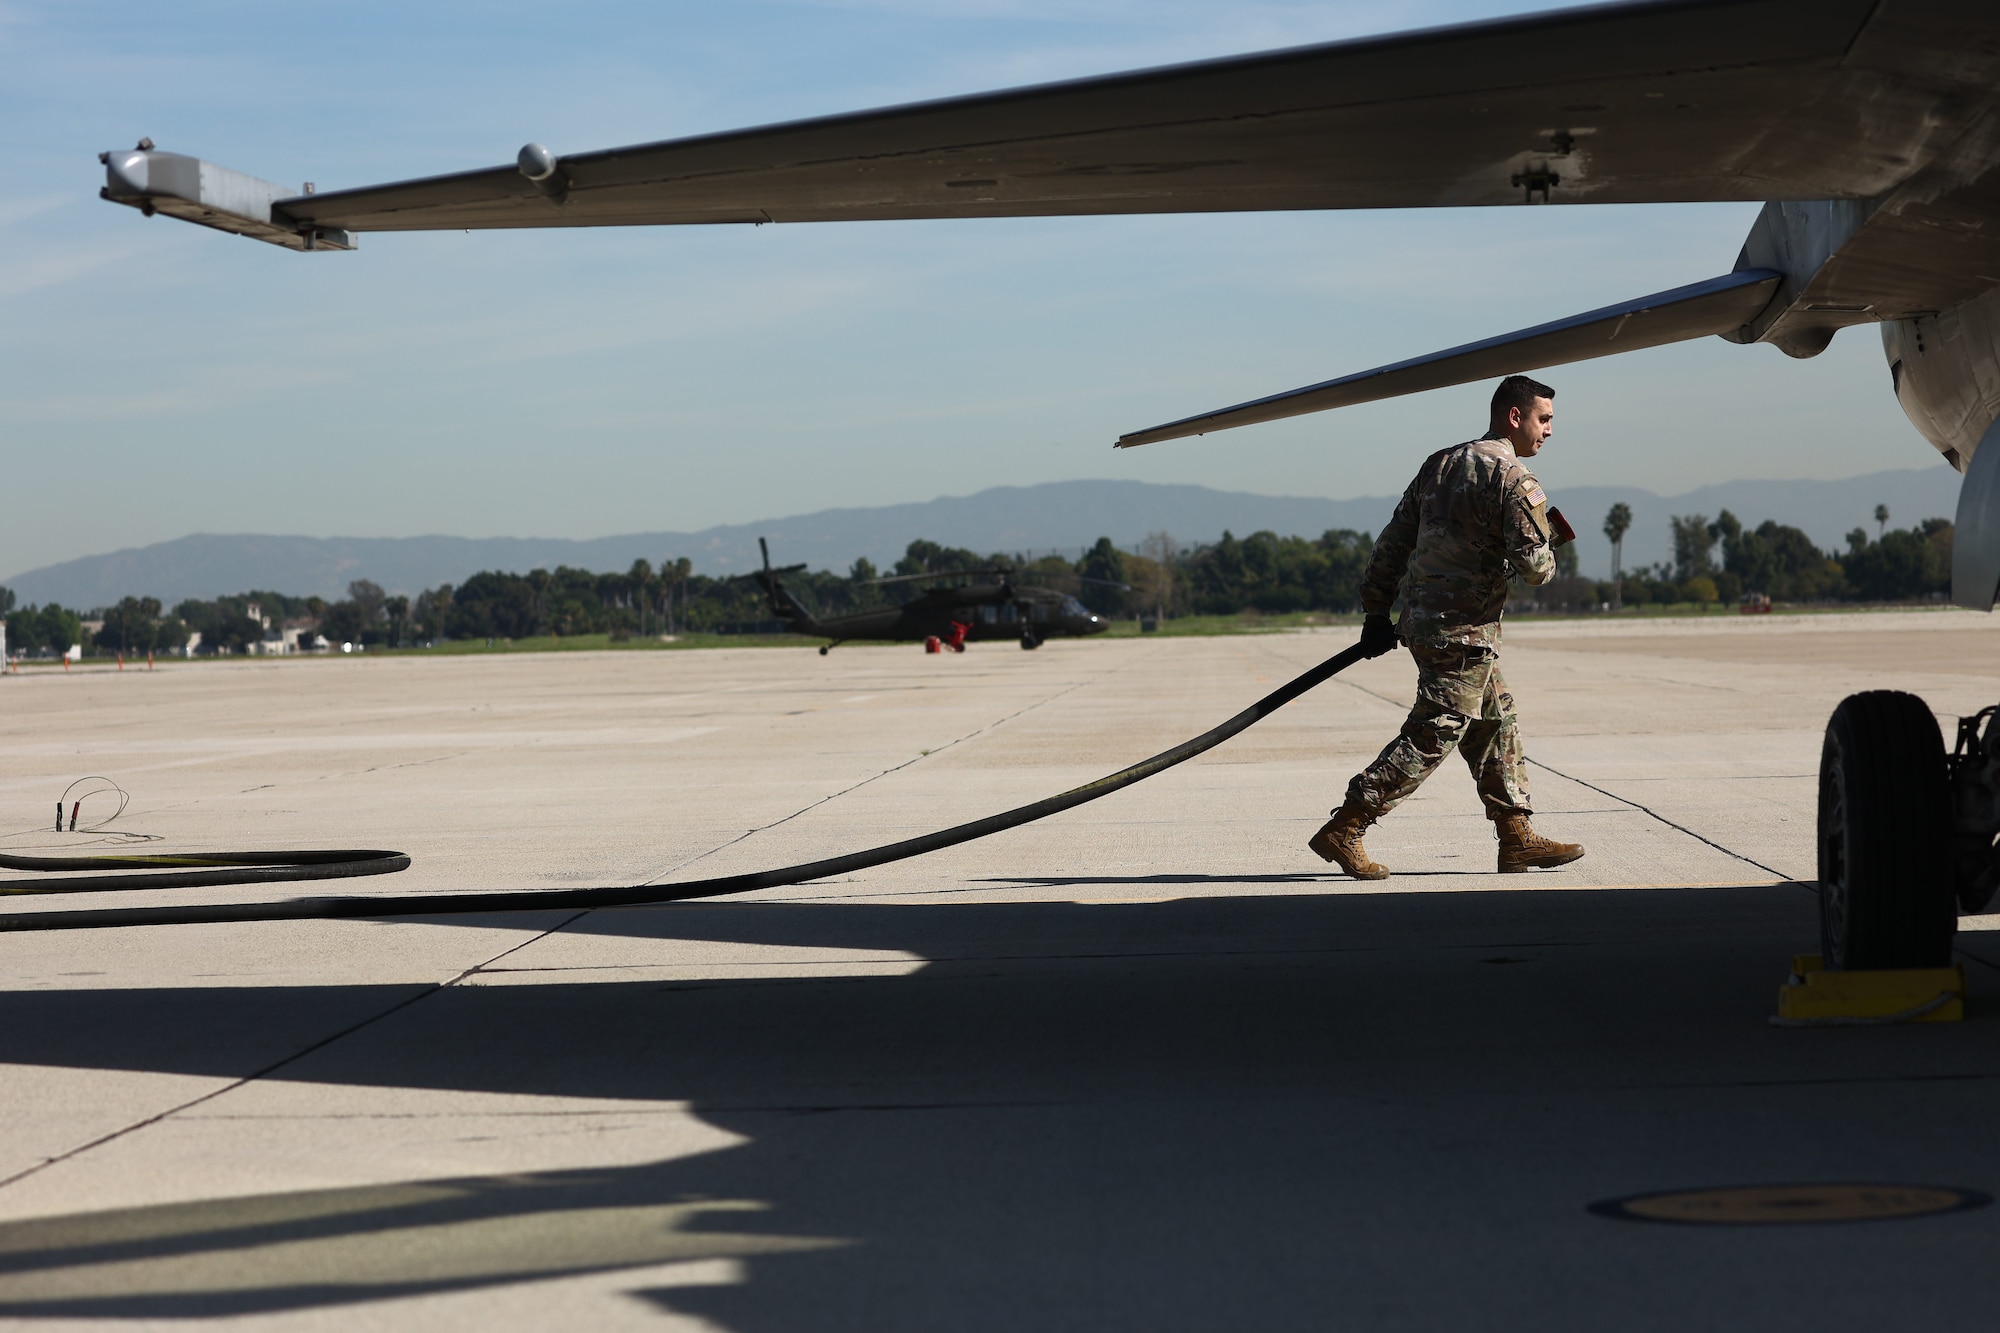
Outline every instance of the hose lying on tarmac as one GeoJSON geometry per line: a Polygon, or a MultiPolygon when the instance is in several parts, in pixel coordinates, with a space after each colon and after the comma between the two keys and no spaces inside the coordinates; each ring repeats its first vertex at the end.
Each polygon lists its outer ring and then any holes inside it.
{"type": "MultiPolygon", "coordinates": [[[[1213,729],[1140,763],[1032,804],[922,836],[844,855],[777,869],[672,884],[390,896],[319,897],[244,904],[209,904],[0,914],[0,932],[157,925],[313,919],[361,919],[535,910],[568,910],[660,904],[797,884],[904,860],[1014,828],[1097,799],[1171,768],[1228,740],[1364,657],[1358,643],[1303,673],[1213,729]]],[[[100,877],[32,889],[10,882],[4,892],[53,892],[175,887],[371,875],[401,870],[411,863],[405,854],[382,851],[309,851],[160,857],[29,858],[0,856],[0,868],[77,871],[176,866],[180,871],[100,877]]]]}
{"type": "Polygon", "coordinates": [[[357,849],[237,853],[229,852],[180,855],[110,855],[83,857],[35,857],[0,854],[0,869],[52,872],[86,872],[120,870],[150,872],[91,876],[71,880],[0,882],[0,896],[188,887],[353,877],[393,873],[410,867],[410,857],[395,851],[357,849]]]}

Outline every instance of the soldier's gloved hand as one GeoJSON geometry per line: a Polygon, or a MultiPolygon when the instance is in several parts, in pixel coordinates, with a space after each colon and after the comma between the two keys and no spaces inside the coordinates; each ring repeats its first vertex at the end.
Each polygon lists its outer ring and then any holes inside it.
{"type": "Polygon", "coordinates": [[[1365,617],[1359,644],[1367,657],[1375,658],[1393,651],[1400,645],[1393,623],[1387,614],[1370,614],[1365,617]]]}
{"type": "Polygon", "coordinates": [[[1577,540],[1577,534],[1558,508],[1551,507],[1547,511],[1547,517],[1551,531],[1551,546],[1558,548],[1577,540]]]}

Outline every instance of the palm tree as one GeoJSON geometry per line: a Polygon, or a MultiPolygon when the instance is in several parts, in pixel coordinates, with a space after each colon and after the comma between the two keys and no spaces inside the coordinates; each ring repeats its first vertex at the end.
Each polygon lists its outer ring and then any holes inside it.
{"type": "Polygon", "coordinates": [[[1630,507],[1623,502],[1616,502],[1609,510],[1603,524],[1604,535],[1609,539],[1612,549],[1612,579],[1614,586],[1614,610],[1622,606],[1622,539],[1633,523],[1630,507]]]}
{"type": "Polygon", "coordinates": [[[1874,511],[1874,516],[1878,523],[1878,542],[1884,534],[1887,522],[1890,516],[1889,507],[1884,503],[1878,503],[1874,511]]]}
{"type": "Polygon", "coordinates": [[[658,580],[662,589],[661,593],[667,633],[672,634],[680,632],[676,627],[675,608],[675,594],[680,592],[682,618],[684,622],[686,609],[686,583],[692,572],[691,562],[686,556],[674,560],[662,560],[658,569],[658,580]]]}
{"type": "Polygon", "coordinates": [[[635,560],[627,576],[633,588],[640,619],[640,635],[643,641],[648,635],[647,616],[651,586],[654,581],[654,572],[650,563],[642,557],[635,560]]]}
{"type": "Polygon", "coordinates": [[[553,576],[545,569],[537,568],[530,571],[527,580],[532,591],[532,606],[534,621],[531,632],[536,635],[547,634],[547,593],[553,582],[553,576]]]}

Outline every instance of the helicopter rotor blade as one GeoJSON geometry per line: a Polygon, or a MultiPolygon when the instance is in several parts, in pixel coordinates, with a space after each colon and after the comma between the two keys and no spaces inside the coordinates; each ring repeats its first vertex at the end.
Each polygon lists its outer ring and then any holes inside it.
{"type": "Polygon", "coordinates": [[[958,577],[987,576],[999,576],[1003,578],[1013,571],[995,568],[959,570],[932,573],[892,576],[863,581],[866,586],[873,586],[927,580],[934,580],[958,577]]]}
{"type": "Polygon", "coordinates": [[[762,568],[742,574],[731,576],[732,579],[755,578],[762,583],[778,576],[803,572],[808,568],[806,562],[774,569],[771,564],[767,540],[760,535],[758,542],[762,559],[762,568]]]}
{"type": "Polygon", "coordinates": [[[1050,571],[1030,569],[1012,571],[1013,574],[1026,579],[1042,578],[1057,579],[1073,579],[1082,583],[1093,584],[1117,588],[1124,591],[1131,591],[1131,585],[1121,582],[1080,575],[1069,571],[1050,571]]]}
{"type": "Polygon", "coordinates": [[[776,577],[804,571],[809,567],[804,563],[773,569],[766,563],[764,568],[743,573],[727,576],[728,581],[736,581],[752,579],[763,582],[776,577]]]}

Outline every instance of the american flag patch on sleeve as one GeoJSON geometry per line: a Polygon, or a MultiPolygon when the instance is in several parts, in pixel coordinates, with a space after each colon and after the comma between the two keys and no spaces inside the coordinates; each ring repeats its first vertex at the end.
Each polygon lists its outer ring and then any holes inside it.
{"type": "Polygon", "coordinates": [[[1532,506],[1546,504],[1546,496],[1537,481],[1530,479],[1523,489],[1523,498],[1532,506]]]}

